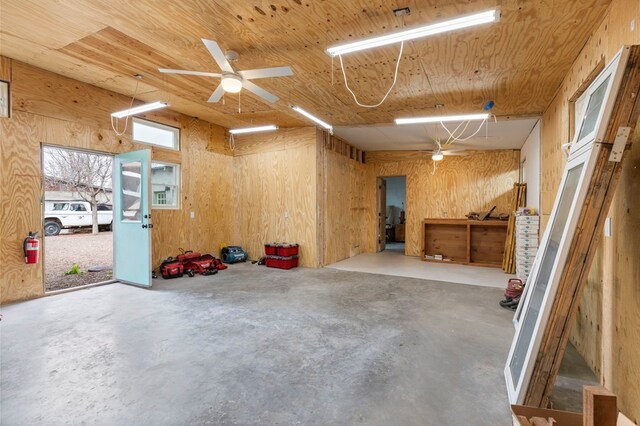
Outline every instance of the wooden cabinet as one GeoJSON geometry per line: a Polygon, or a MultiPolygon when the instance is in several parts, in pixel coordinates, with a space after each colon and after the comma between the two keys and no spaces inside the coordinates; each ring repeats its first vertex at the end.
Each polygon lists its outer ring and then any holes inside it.
{"type": "Polygon", "coordinates": [[[447,262],[480,266],[501,267],[502,263],[507,232],[508,221],[493,220],[477,221],[463,219],[423,219],[422,224],[422,261],[447,262]],[[440,253],[445,260],[429,259],[424,256],[433,256],[440,253]]]}
{"type": "Polygon", "coordinates": [[[396,225],[395,226],[395,241],[400,242],[404,242],[405,240],[405,224],[398,224],[396,225]]]}

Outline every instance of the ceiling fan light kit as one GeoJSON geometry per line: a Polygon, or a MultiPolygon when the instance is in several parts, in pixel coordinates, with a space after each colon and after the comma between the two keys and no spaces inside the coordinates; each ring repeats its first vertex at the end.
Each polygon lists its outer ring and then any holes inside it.
{"type": "Polygon", "coordinates": [[[222,71],[222,73],[161,68],[157,69],[162,73],[200,76],[217,78],[221,78],[221,82],[209,97],[208,102],[215,103],[221,100],[225,92],[232,93],[239,93],[243,88],[251,92],[266,101],[272,103],[278,101],[278,97],[256,85],[249,80],[255,79],[288,76],[293,75],[293,70],[288,66],[273,67],[267,68],[238,71],[234,70],[229,61],[230,59],[235,62],[238,57],[237,52],[229,51],[225,54],[220,47],[217,42],[212,40],[202,39],[203,43],[216,63],[222,71]]]}
{"type": "Polygon", "coordinates": [[[417,117],[403,118],[395,118],[395,124],[398,125],[417,124],[430,123],[449,122],[464,121],[487,120],[490,116],[490,113],[481,113],[477,114],[468,114],[460,115],[440,116],[417,117]]]}
{"type": "Polygon", "coordinates": [[[488,11],[464,16],[449,20],[393,33],[358,41],[330,47],[325,51],[331,56],[335,56],[383,46],[434,35],[446,32],[470,27],[499,21],[500,14],[498,9],[493,9],[488,11]]]}
{"type": "Polygon", "coordinates": [[[169,103],[158,101],[156,102],[150,103],[142,105],[132,108],[112,113],[111,116],[115,118],[122,118],[133,115],[154,110],[167,107],[169,103]]]}
{"type": "Polygon", "coordinates": [[[273,125],[266,125],[264,126],[249,127],[243,128],[231,129],[230,128],[229,133],[233,135],[243,134],[257,132],[277,130],[279,126],[273,125]]]}
{"type": "Polygon", "coordinates": [[[308,118],[314,122],[327,130],[332,134],[333,134],[333,126],[327,123],[315,116],[303,109],[297,106],[291,106],[291,108],[295,111],[308,118]]]}
{"type": "Polygon", "coordinates": [[[224,91],[230,93],[236,93],[240,92],[243,86],[242,79],[238,76],[234,74],[227,74],[222,77],[221,81],[221,85],[224,91]]]}

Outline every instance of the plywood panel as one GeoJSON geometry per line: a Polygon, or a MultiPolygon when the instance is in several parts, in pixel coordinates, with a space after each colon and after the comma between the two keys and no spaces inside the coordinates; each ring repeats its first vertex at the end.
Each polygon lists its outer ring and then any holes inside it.
{"type": "MultiPolygon", "coordinates": [[[[407,219],[405,239],[406,255],[419,256],[421,251],[420,234],[420,223],[425,218],[462,218],[471,211],[480,212],[488,210],[496,204],[496,213],[508,212],[512,188],[519,176],[519,151],[504,150],[471,153],[465,156],[448,156],[438,164],[434,174],[433,169],[433,161],[429,158],[420,159],[398,160],[396,156],[391,157],[392,161],[384,161],[384,157],[377,157],[376,161],[367,163],[367,198],[375,200],[375,178],[379,176],[406,176],[406,215],[407,219]]],[[[371,223],[367,223],[369,246],[375,239],[375,222],[370,218],[371,223]]],[[[370,161],[371,157],[368,152],[365,158],[370,161]]],[[[373,218],[375,211],[366,217],[373,218]]],[[[406,154],[412,157],[420,154],[406,154]]]]}
{"type": "Polygon", "coordinates": [[[365,165],[336,152],[327,149],[325,153],[326,203],[324,209],[325,243],[324,264],[330,264],[360,254],[366,250],[367,225],[370,219],[366,216],[372,211],[367,206],[365,187],[366,183],[366,165],[365,165]]]}
{"type": "Polygon", "coordinates": [[[42,263],[34,265],[25,265],[22,244],[29,231],[38,231],[41,235],[41,193],[42,195],[39,144],[29,142],[38,140],[41,134],[40,119],[14,114],[11,119],[0,119],[0,139],[1,143],[0,154],[0,252],[3,259],[3,268],[0,280],[0,302],[5,302],[36,297],[42,295],[44,290],[42,263]]]}
{"type": "Polygon", "coordinates": [[[231,243],[241,245],[249,252],[250,258],[256,259],[264,255],[264,244],[268,242],[291,242],[300,244],[300,265],[307,267],[317,267],[316,161],[316,128],[284,129],[273,133],[264,133],[238,138],[236,142],[236,151],[237,155],[234,159],[234,231],[231,243]]]}
{"type": "MultiPolygon", "coordinates": [[[[12,70],[14,96],[19,100],[11,119],[0,119],[0,177],[1,205],[0,245],[5,262],[0,287],[0,298],[2,303],[36,297],[43,294],[42,262],[36,266],[25,266],[21,252],[21,242],[30,229],[42,233],[40,147],[45,144],[110,153],[117,153],[149,147],[133,143],[129,135],[117,136],[108,125],[109,112],[115,104],[125,99],[118,95],[13,61],[12,70]]],[[[174,161],[182,165],[182,210],[153,210],[153,265],[157,267],[163,258],[176,254],[178,247],[217,253],[220,242],[230,239],[231,227],[233,157],[221,154],[227,152],[220,134],[224,133],[217,126],[167,110],[148,115],[150,119],[182,127],[182,152],[155,149],[152,155],[154,159],[174,161]],[[190,210],[196,212],[194,221],[189,216],[190,210]]]]}
{"type": "MultiPolygon", "coordinates": [[[[135,71],[147,75],[155,92],[165,92],[180,111],[212,120],[220,125],[257,123],[270,117],[281,125],[299,126],[303,122],[286,104],[294,101],[325,116],[336,124],[391,122],[395,116],[429,113],[437,102],[445,104],[446,113],[465,112],[480,108],[488,98],[496,101],[495,111],[498,115],[539,114],[548,104],[584,43],[593,25],[601,20],[611,0],[553,1],[526,2],[489,0],[442,2],[410,2],[412,14],[395,18],[388,2],[363,0],[310,2],[292,1],[267,3],[227,0],[172,2],[112,0],[106,8],[102,0],[87,0],[79,3],[4,0],[0,35],[2,54],[90,82],[107,89],[129,93],[126,82],[135,71]],[[406,45],[396,85],[385,103],[377,109],[358,110],[342,82],[338,63],[327,56],[324,49],[333,44],[420,25],[492,8],[500,5],[501,18],[498,23],[424,39],[406,45]],[[205,101],[209,80],[174,76],[159,76],[156,67],[172,67],[218,71],[199,40],[203,36],[223,42],[223,49],[233,49],[241,53],[238,65],[245,69],[291,64],[295,73],[293,77],[263,80],[260,84],[286,101],[266,105],[246,94],[248,109],[236,114],[235,97],[228,97],[229,102],[212,106],[205,101]]],[[[352,86],[362,99],[371,102],[381,98],[390,84],[398,49],[397,45],[345,57],[347,72],[352,86]]]]}

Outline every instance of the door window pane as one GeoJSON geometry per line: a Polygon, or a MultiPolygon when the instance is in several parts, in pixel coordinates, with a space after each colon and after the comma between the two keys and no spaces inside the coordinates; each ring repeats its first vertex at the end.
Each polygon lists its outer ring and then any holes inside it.
{"type": "Polygon", "coordinates": [[[126,222],[141,222],[141,200],[143,195],[141,192],[141,162],[130,162],[128,163],[122,163],[121,170],[121,184],[122,188],[121,199],[122,210],[121,215],[121,221],[126,222]]]}

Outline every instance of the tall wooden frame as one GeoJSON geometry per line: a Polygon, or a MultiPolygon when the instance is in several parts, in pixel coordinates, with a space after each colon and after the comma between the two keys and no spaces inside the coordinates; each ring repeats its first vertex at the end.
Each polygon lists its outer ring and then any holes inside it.
{"type": "Polygon", "coordinates": [[[549,222],[541,243],[520,309],[515,318],[516,331],[505,368],[505,375],[510,402],[546,407],[567,344],[570,331],[603,225],[621,169],[621,162],[630,145],[631,136],[640,114],[640,46],[622,48],[589,87],[589,99],[585,116],[571,146],[571,152],[549,222]]]}

